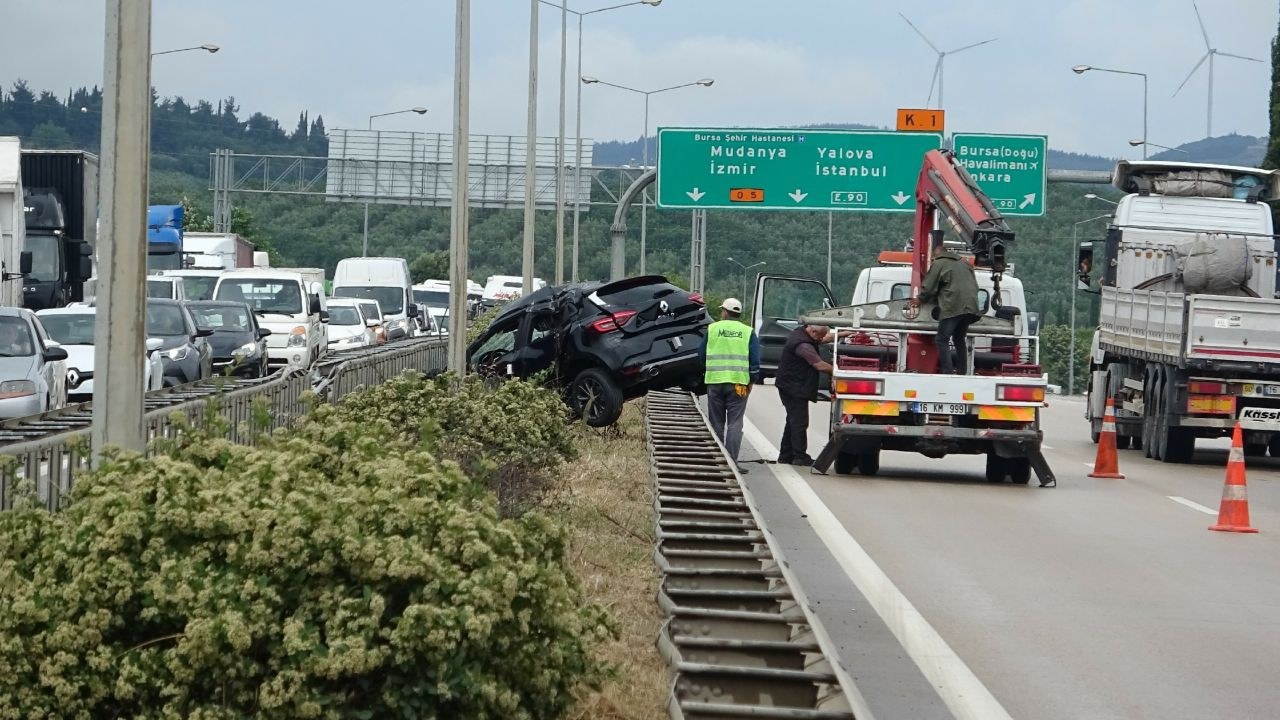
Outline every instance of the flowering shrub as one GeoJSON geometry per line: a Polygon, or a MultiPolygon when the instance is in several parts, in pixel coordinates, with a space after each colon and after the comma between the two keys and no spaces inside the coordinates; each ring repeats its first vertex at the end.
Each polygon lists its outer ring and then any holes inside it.
{"type": "Polygon", "coordinates": [[[439,458],[457,461],[470,476],[483,481],[497,494],[504,514],[516,514],[533,507],[550,487],[556,469],[575,454],[573,429],[566,409],[558,395],[539,386],[536,381],[507,380],[496,384],[469,375],[462,383],[451,373],[431,380],[418,375],[407,374],[344,399],[338,406],[337,416],[353,421],[385,423],[388,431],[410,440],[421,439],[439,458]]]}
{"type": "MultiPolygon", "coordinates": [[[[578,689],[602,677],[591,646],[610,631],[601,609],[584,604],[567,567],[565,531],[538,512],[502,520],[492,494],[451,465],[440,463],[425,444],[388,431],[427,416],[388,407],[381,416],[355,398],[339,408],[319,405],[304,424],[249,448],[218,439],[218,428],[188,428],[180,442],[166,444],[154,458],[112,455],[79,481],[71,505],[54,515],[27,504],[0,516],[0,718],[549,718],[564,715],[578,689]]],[[[396,380],[432,404],[447,405],[440,383],[396,380]]],[[[471,410],[441,414],[438,426],[476,432],[471,410]]],[[[465,457],[493,434],[465,442],[436,435],[436,445],[465,457]]],[[[466,384],[455,396],[464,407],[481,402],[466,384]]],[[[508,401],[524,402],[527,389],[503,386],[508,401]]],[[[564,412],[558,407],[542,424],[554,426],[564,412]]],[[[495,446],[508,449],[512,440],[501,436],[495,446]]]]}

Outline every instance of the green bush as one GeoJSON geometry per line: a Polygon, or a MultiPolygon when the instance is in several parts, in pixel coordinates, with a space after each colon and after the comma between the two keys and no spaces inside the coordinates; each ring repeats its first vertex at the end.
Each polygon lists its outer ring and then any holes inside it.
{"type": "Polygon", "coordinates": [[[499,304],[482,313],[475,318],[467,329],[467,344],[469,345],[479,338],[482,333],[486,330],[493,321],[503,310],[505,304],[499,304]]]}
{"type": "MultiPolygon", "coordinates": [[[[545,718],[562,716],[579,688],[601,677],[590,649],[609,630],[601,610],[584,604],[568,569],[564,531],[538,512],[501,520],[492,495],[453,466],[441,463],[421,442],[407,442],[387,429],[419,416],[374,413],[354,400],[339,408],[318,406],[302,426],[266,439],[257,449],[239,446],[192,428],[152,459],[113,455],[80,479],[69,507],[51,515],[28,502],[0,519],[0,718],[418,718],[545,718]]],[[[418,383],[421,396],[437,403],[438,384],[418,383]]],[[[471,426],[472,416],[465,411],[444,418],[471,426]]],[[[462,386],[459,405],[470,407],[474,391],[462,386]]],[[[513,386],[502,390],[514,402],[528,391],[513,386]]]]}
{"type": "Polygon", "coordinates": [[[337,416],[350,421],[384,423],[389,430],[405,440],[421,441],[440,458],[457,462],[467,474],[487,484],[498,497],[503,514],[516,515],[536,505],[551,488],[557,468],[575,455],[573,430],[568,412],[559,396],[532,380],[507,380],[496,384],[471,375],[461,382],[451,373],[430,380],[414,374],[407,374],[344,399],[337,408],[337,416]]]}

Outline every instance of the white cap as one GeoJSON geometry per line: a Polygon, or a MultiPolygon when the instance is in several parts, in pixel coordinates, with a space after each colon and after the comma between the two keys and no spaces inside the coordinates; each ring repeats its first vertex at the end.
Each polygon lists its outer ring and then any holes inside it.
{"type": "Polygon", "coordinates": [[[737,298],[726,298],[721,305],[721,308],[735,314],[741,314],[742,310],[742,304],[737,298]]]}

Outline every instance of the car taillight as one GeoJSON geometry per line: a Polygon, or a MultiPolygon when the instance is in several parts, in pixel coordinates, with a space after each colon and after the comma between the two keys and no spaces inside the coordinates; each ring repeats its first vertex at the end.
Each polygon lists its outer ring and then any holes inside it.
{"type": "Polygon", "coordinates": [[[624,310],[618,311],[609,316],[601,318],[593,322],[590,326],[592,330],[603,335],[617,330],[635,315],[637,311],[631,310],[624,310]]]}
{"type": "Polygon", "coordinates": [[[699,305],[706,305],[703,296],[699,293],[690,293],[689,300],[699,305]]]}
{"type": "Polygon", "coordinates": [[[1215,395],[1224,395],[1228,394],[1228,387],[1227,383],[1191,380],[1188,384],[1188,390],[1190,394],[1215,395]]]}
{"type": "Polygon", "coordinates": [[[1017,385],[998,385],[996,395],[998,400],[1024,402],[1043,402],[1045,394],[1045,389],[1041,387],[1017,385]]]}
{"type": "Polygon", "coordinates": [[[858,380],[838,379],[836,382],[836,393],[841,394],[866,395],[879,395],[883,394],[883,383],[879,380],[860,379],[858,380]]]}

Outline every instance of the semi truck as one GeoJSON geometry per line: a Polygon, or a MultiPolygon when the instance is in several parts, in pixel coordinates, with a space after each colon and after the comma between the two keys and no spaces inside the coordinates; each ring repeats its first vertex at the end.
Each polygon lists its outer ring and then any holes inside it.
{"type": "Polygon", "coordinates": [[[21,152],[19,139],[15,137],[0,137],[0,306],[17,307],[22,304],[24,275],[30,271],[31,255],[23,250],[25,231],[25,207],[21,173],[21,152]]]}
{"type": "Polygon", "coordinates": [[[757,279],[752,321],[762,347],[762,364],[779,351],[788,334],[801,325],[823,325],[834,329],[834,341],[826,351],[833,367],[829,382],[830,416],[828,441],[812,467],[819,472],[877,474],[882,450],[913,452],[937,459],[952,454],[985,454],[987,481],[1027,484],[1034,471],[1043,487],[1057,484],[1043,455],[1040,416],[1049,382],[1038,361],[1038,340],[1027,328],[1025,309],[1005,304],[1001,282],[1007,269],[1006,251],[1015,238],[1002,216],[949,151],[926,152],[916,190],[916,213],[910,253],[911,271],[908,291],[838,308],[826,284],[813,279],[761,274],[757,279]],[[936,224],[941,218],[952,232],[948,247],[962,254],[990,279],[990,290],[978,298],[980,316],[970,327],[966,358],[967,375],[940,374],[935,337],[939,323],[936,304],[918,302],[934,239],[945,232],[936,224]]]}
{"type": "Polygon", "coordinates": [[[152,273],[162,270],[174,270],[183,268],[184,234],[184,208],[180,205],[154,205],[148,207],[147,224],[147,271],[152,273]]]}
{"type": "Polygon", "coordinates": [[[1117,446],[1140,449],[1146,456],[1172,464],[1191,460],[1197,439],[1228,436],[1238,421],[1244,431],[1245,455],[1280,455],[1280,301],[1277,297],[1277,244],[1267,201],[1280,199],[1280,171],[1223,165],[1123,160],[1114,168],[1112,183],[1124,192],[1108,228],[1099,263],[1092,242],[1082,243],[1078,255],[1079,280],[1100,292],[1099,322],[1092,345],[1086,414],[1095,442],[1100,436],[1107,398],[1115,400],[1117,446]]]}
{"type": "Polygon", "coordinates": [[[24,279],[22,305],[33,310],[61,307],[83,299],[84,283],[93,273],[93,245],[96,241],[98,198],[98,158],[89,152],[73,150],[21,150],[20,170],[23,195],[25,236],[22,249],[31,255],[31,265],[24,279]]]}

